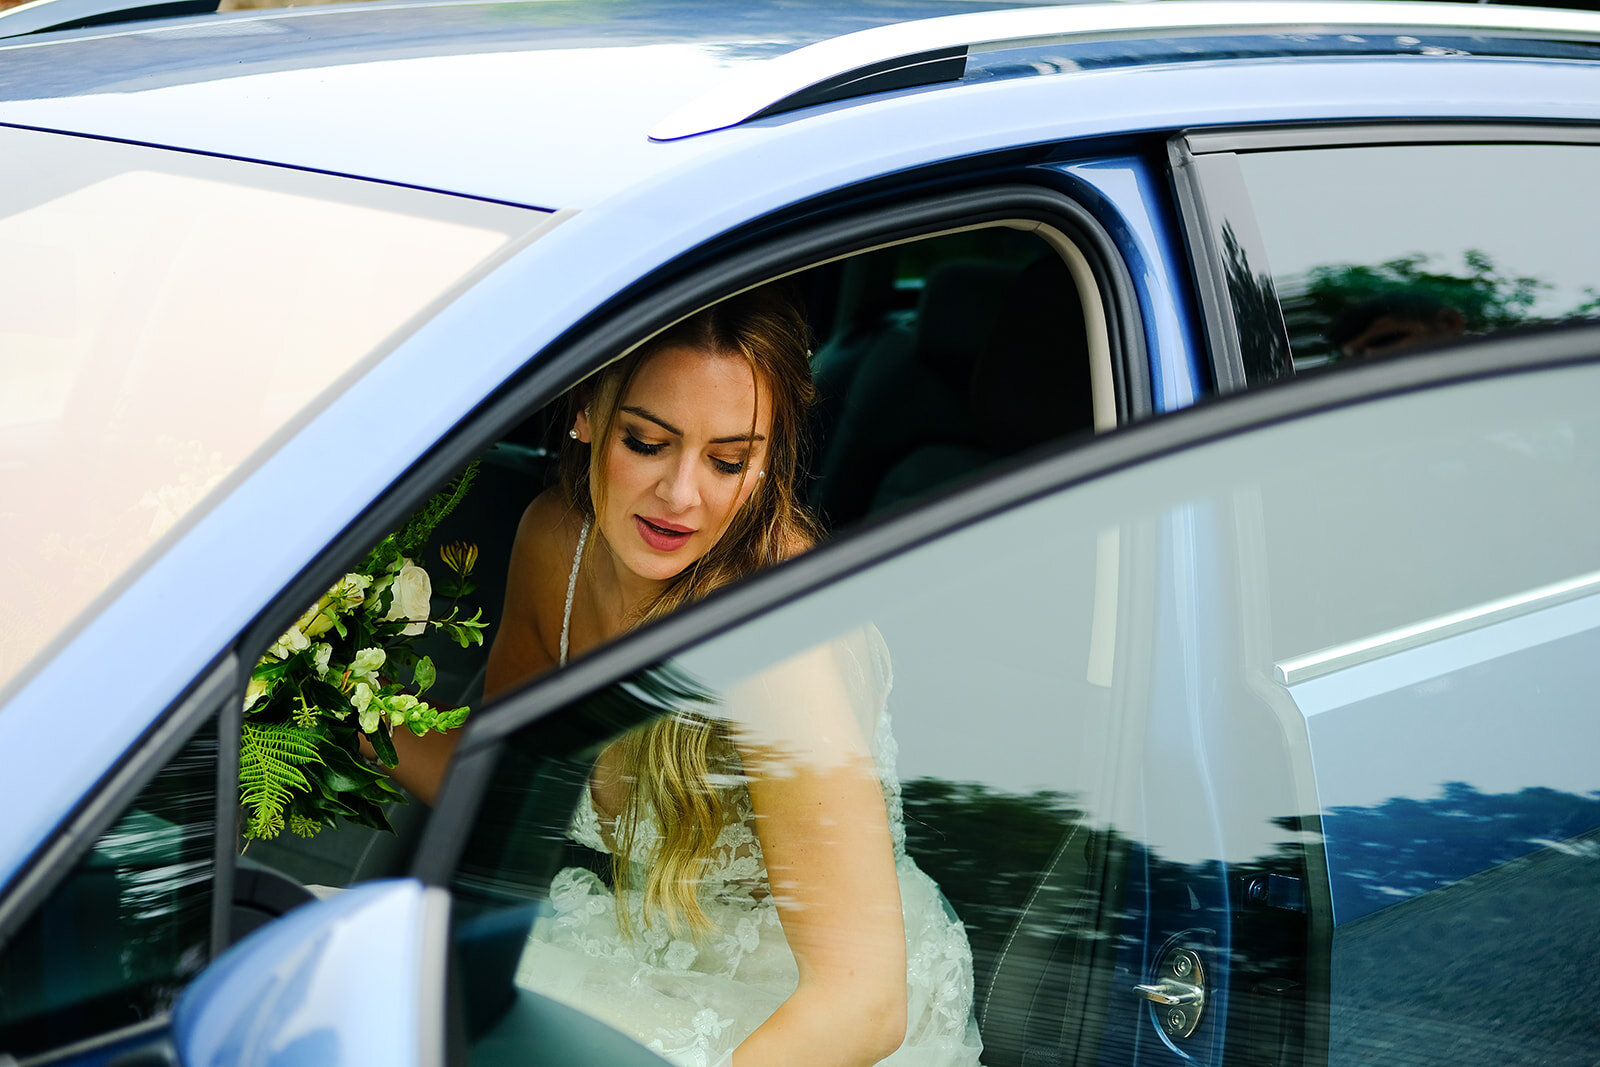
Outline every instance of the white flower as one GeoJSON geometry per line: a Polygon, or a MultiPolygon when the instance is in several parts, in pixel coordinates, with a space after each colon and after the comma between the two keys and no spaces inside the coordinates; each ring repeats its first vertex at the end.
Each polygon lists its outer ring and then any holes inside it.
{"type": "Polygon", "coordinates": [[[270,683],[264,679],[251,679],[247,686],[245,697],[244,710],[248,710],[269,693],[270,683]]]}
{"type": "Polygon", "coordinates": [[[350,572],[345,575],[338,590],[341,599],[348,605],[352,607],[358,605],[361,601],[372,582],[372,577],[356,572],[350,572]]]}
{"type": "Polygon", "coordinates": [[[370,679],[382,668],[386,661],[386,651],[379,647],[370,647],[357,651],[350,668],[351,676],[360,679],[370,679]]]}
{"type": "Polygon", "coordinates": [[[312,645],[314,670],[318,677],[322,677],[327,674],[333,650],[331,644],[319,642],[312,645]]]}
{"type": "Polygon", "coordinates": [[[280,660],[287,659],[292,655],[309,647],[309,640],[298,627],[292,627],[269,648],[269,654],[280,660]]]}
{"type": "Polygon", "coordinates": [[[371,734],[377,730],[381,719],[381,708],[375,703],[359,713],[359,724],[361,732],[371,734]]]}
{"type": "Polygon", "coordinates": [[[383,621],[409,620],[412,624],[401,630],[403,636],[415,636],[424,633],[431,610],[431,580],[425,570],[406,560],[394,580],[391,605],[383,621]]]}

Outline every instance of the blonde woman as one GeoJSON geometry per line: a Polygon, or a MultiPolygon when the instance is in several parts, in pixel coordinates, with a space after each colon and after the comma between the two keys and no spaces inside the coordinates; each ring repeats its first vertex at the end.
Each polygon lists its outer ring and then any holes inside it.
{"type": "MultiPolygon", "coordinates": [[[[603,750],[569,832],[613,859],[611,886],[586,869],[563,870],[552,883],[552,914],[537,924],[518,971],[519,983],[596,1015],[683,1065],[762,1064],[973,1063],[970,951],[959,924],[945,915],[936,889],[905,855],[886,714],[887,657],[874,631],[816,650],[725,694],[738,725],[690,714],[667,717],[630,733],[603,750]]],[[[574,393],[560,484],[531,503],[518,526],[503,617],[489,659],[486,693],[495,693],[594,648],[620,632],[810,547],[818,529],[795,495],[806,412],[811,396],[805,324],[791,304],[767,289],[725,300],[673,327],[574,393]]]]}

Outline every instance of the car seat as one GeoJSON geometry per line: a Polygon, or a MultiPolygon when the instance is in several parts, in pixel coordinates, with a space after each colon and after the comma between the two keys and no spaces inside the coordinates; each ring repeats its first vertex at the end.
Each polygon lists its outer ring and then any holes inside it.
{"type": "Polygon", "coordinates": [[[811,504],[834,527],[866,516],[882,477],[890,468],[927,442],[950,441],[964,443],[968,386],[978,355],[999,317],[1006,290],[1016,279],[1016,268],[984,259],[944,263],[927,277],[909,348],[891,333],[884,334],[862,360],[822,460],[811,504]]]}
{"type": "Polygon", "coordinates": [[[960,431],[917,447],[887,470],[872,499],[873,512],[911,500],[942,484],[970,474],[1000,459],[1072,434],[1094,431],[1087,334],[1081,299],[1067,266],[1052,252],[1027,265],[1008,289],[1002,307],[972,367],[966,386],[960,431]]]}

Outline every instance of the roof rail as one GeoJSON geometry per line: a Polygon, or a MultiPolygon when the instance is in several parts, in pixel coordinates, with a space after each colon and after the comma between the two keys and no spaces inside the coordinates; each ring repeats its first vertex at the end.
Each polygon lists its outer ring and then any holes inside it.
{"type": "Polygon", "coordinates": [[[1586,12],[1402,0],[1317,0],[1266,4],[1252,0],[1158,0],[1149,3],[1070,5],[954,15],[877,27],[822,41],[734,71],[728,81],[661,120],[648,134],[653,141],[670,141],[734,126],[751,120],[820,103],[894,89],[960,79],[968,53],[1034,45],[1138,37],[1235,33],[1336,33],[1453,30],[1547,40],[1600,41],[1600,15],[1586,12]]]}
{"type": "Polygon", "coordinates": [[[63,30],[105,25],[122,22],[217,12],[220,0],[34,0],[8,11],[0,12],[0,39],[15,37],[54,30],[63,30]]]}

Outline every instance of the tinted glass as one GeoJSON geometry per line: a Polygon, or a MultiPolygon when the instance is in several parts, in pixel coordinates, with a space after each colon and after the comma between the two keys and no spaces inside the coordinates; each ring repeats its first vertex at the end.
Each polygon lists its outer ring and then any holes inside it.
{"type": "Polygon", "coordinates": [[[1297,370],[1333,361],[1380,356],[1432,342],[1538,323],[1600,315],[1600,231],[1594,222],[1593,191],[1600,182],[1600,147],[1551,144],[1429,144],[1242,153],[1238,158],[1266,250],[1297,370]]]}
{"type": "MultiPolygon", "coordinates": [[[[981,1024],[997,1035],[987,1063],[1018,1061],[1030,1005],[993,989],[1016,989],[1057,965],[1037,1013],[1036,1048],[1060,1050],[1077,1035],[1054,1010],[1086,996],[1090,952],[1075,958],[1060,942],[1092,947],[1112,753],[1110,703],[1118,569],[1117,533],[1033,509],[927,547],[623,682],[516,737],[502,758],[456,883],[458,934],[473,1026],[474,1064],[521,1062],[537,1044],[540,996],[572,1003],[678,1062],[715,1063],[769,1016],[796,985],[796,962],[787,944],[803,938],[848,946],[839,958],[816,964],[876,975],[909,995],[908,1045],[973,1063],[981,1024]],[[611,779],[615,745],[632,724],[692,713],[716,732],[709,784],[728,808],[721,837],[698,875],[710,927],[700,933],[643,918],[654,846],[635,845],[619,924],[613,860],[630,824],[592,813],[584,783],[611,779]],[[818,789],[825,833],[797,817],[786,789],[818,789]],[[844,871],[838,892],[819,887],[823,873],[844,871]],[[797,839],[814,848],[810,860],[794,858],[797,839]]],[[[637,833],[647,841],[675,820],[648,810],[637,833]]],[[[670,760],[625,765],[624,781],[644,781],[670,760]]],[[[875,986],[842,979],[833,992],[870,1001],[875,986]]]]}
{"type": "Polygon", "coordinates": [[[0,623],[0,686],[247,459],[299,419],[426,309],[546,214],[327,176],[90,139],[0,129],[0,406],[0,582],[27,612],[0,623]]]}
{"type": "Polygon", "coordinates": [[[837,738],[856,739],[837,793],[855,801],[831,814],[842,838],[870,827],[898,865],[899,923],[860,874],[843,878],[842,904],[817,899],[808,920],[833,927],[867,974],[885,958],[884,928],[904,940],[909,1033],[926,1034],[927,1004],[970,1019],[983,1048],[951,1038],[949,1063],[1036,1063],[1298,1063],[1476,1063],[1592,1061],[1592,1028],[1560,990],[1586,964],[1600,909],[1594,860],[1600,828],[1600,732],[1590,711],[1600,675],[1600,369],[1589,367],[1517,375],[1376,401],[1262,428],[1125,469],[954,532],[781,607],[521,730],[503,752],[457,879],[457,931],[475,1063],[508,1063],[539,1046],[541,1004],[570,1003],[682,1063],[714,1062],[796,989],[786,899],[828,872],[785,850],[794,829],[763,800],[768,778],[797,782],[841,763],[837,738]],[[665,852],[634,846],[621,886],[631,939],[618,926],[616,798],[659,786],[661,762],[614,763],[615,738],[674,715],[705,723],[722,742],[705,787],[730,796],[733,848],[688,874],[714,920],[703,934],[645,925],[640,899],[665,852]],[[1459,1009],[1466,988],[1491,990],[1492,1022],[1459,1009]]]}
{"type": "Polygon", "coordinates": [[[142,791],[131,807],[100,838],[0,952],[0,1052],[24,1056],[148,1019],[169,1007],[185,983],[209,960],[215,848],[218,749],[214,723],[208,723],[142,791]]]}

